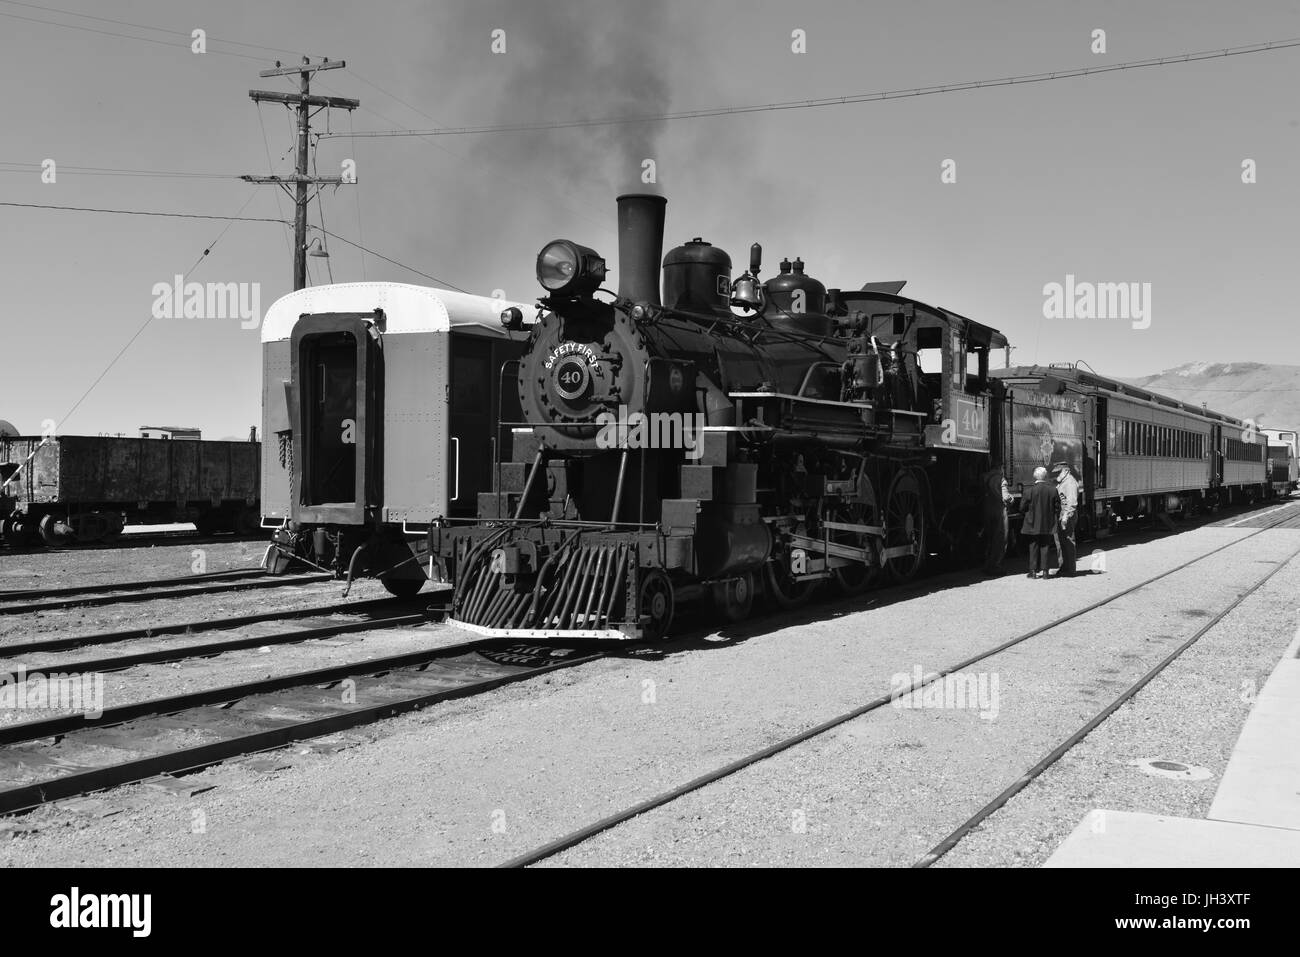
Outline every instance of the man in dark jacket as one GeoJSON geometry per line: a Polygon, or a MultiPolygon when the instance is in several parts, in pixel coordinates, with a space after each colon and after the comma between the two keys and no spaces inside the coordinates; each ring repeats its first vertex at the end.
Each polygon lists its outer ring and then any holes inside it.
{"type": "Polygon", "coordinates": [[[1028,577],[1046,579],[1048,575],[1049,551],[1057,521],[1056,516],[1060,506],[1057,491],[1049,482],[1046,468],[1040,467],[1034,470],[1035,483],[1022,496],[1020,509],[1024,516],[1020,533],[1029,541],[1030,569],[1028,577]]]}

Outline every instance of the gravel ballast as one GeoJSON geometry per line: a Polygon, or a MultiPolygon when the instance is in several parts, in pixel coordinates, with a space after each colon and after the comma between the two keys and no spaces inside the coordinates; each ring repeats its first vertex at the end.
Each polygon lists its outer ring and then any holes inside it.
{"type": "MultiPolygon", "coordinates": [[[[1143,543],[1116,544],[1105,552],[1105,572],[1061,582],[1031,582],[1013,572],[996,579],[945,575],[924,595],[881,594],[747,623],[661,653],[608,659],[353,732],[364,744],[327,754],[304,747],[277,752],[268,763],[233,763],[183,779],[213,789],[185,798],[134,787],[103,795],[92,811],[47,807],[21,819],[26,833],[0,844],[0,861],[11,864],[425,864],[480,865],[502,861],[892,690],[891,676],[941,668],[1248,534],[1250,529],[1207,527],[1143,543]]],[[[966,708],[884,708],[556,857],[558,864],[909,864],[1140,674],[1300,544],[1300,532],[1265,532],[1068,626],[1040,636],[975,669],[999,677],[997,717],[966,708]]],[[[1240,682],[1267,674],[1295,626],[1273,636],[1267,623],[1282,618],[1263,598],[1296,588],[1294,564],[1231,616],[1252,639],[1228,646],[1226,670],[1166,719],[1171,730],[1188,731],[1193,711],[1212,714],[1200,736],[1220,735],[1195,753],[1155,740],[1141,742],[1140,756],[1192,760],[1218,773],[1245,716],[1240,682]]],[[[1125,806],[1096,796],[1098,784],[1075,782],[1077,807],[1048,799],[1053,819],[1029,818],[980,852],[970,850],[1036,792],[1035,784],[946,858],[943,863],[1039,863],[1088,809],[1125,806]]],[[[1095,738],[1155,693],[1156,682],[1080,746],[1095,748],[1095,738]]]]}

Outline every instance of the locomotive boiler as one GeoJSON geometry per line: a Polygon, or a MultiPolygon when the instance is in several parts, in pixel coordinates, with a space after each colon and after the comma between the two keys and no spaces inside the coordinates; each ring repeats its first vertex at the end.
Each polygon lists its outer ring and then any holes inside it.
{"type": "MultiPolygon", "coordinates": [[[[537,277],[545,293],[519,359],[504,364],[502,388],[516,395],[519,420],[499,423],[510,430],[512,455],[494,464],[494,488],[480,493],[474,520],[442,516],[427,525],[424,547],[431,572],[455,584],[450,617],[461,626],[489,635],[655,638],[668,633],[679,610],[705,599],[730,621],[744,618],[760,590],[784,607],[801,603],[825,580],[849,594],[864,590],[880,577],[908,580],[932,557],[1000,562],[1007,536],[997,463],[1001,385],[989,375],[990,353],[1007,345],[1000,332],[965,317],[900,295],[902,283],[869,283],[857,290],[827,288],[797,259],[763,282],[761,248],[753,245],[747,270],[734,280],[729,254],[698,237],[662,255],[666,200],[658,195],[618,197],[619,288],[605,290],[606,260],[594,250],[563,238],[547,244],[537,258],[537,277]]],[[[523,310],[511,306],[500,316],[505,329],[524,332],[523,310]]]]}

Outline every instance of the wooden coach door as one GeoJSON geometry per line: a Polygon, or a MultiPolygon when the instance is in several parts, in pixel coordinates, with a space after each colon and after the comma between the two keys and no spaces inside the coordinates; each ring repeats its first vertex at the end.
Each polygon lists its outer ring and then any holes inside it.
{"type": "Polygon", "coordinates": [[[1107,466],[1109,454],[1109,430],[1108,399],[1103,396],[1097,396],[1096,403],[1095,445],[1096,452],[1095,471],[1095,487],[1104,488],[1108,487],[1107,472],[1107,466]]]}
{"type": "Polygon", "coordinates": [[[1211,484],[1214,488],[1222,486],[1224,478],[1224,455],[1222,426],[1217,424],[1212,426],[1211,441],[1212,446],[1210,468],[1211,484]]]}

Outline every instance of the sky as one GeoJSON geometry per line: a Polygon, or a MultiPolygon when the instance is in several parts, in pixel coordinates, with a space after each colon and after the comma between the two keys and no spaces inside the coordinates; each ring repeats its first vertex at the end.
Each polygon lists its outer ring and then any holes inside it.
{"type": "MultiPolygon", "coordinates": [[[[541,131],[387,137],[322,136],[313,155],[319,175],[338,175],[344,160],[356,162],[357,184],[326,188],[308,216],[342,238],[327,240],[330,259],[310,258],[312,283],[368,279],[438,285],[532,301],[536,252],[554,237],[572,238],[616,260],[614,196],[623,191],[658,191],[668,197],[666,248],[699,235],[729,251],[740,272],[752,241],[764,244],[766,279],[782,257],[798,257],[830,288],[905,278],[906,293],[1001,329],[1014,344],[1013,363],[1083,360],[1108,376],[1140,377],[1194,361],[1300,362],[1296,289],[1300,187],[1300,47],[1044,82],[804,109],[541,131]],[[1141,318],[1045,318],[1045,286],[1075,282],[1136,283],[1150,314],[1141,318]],[[1243,161],[1254,160],[1255,183],[1242,183],[1243,161]],[[643,184],[644,160],[654,160],[655,183],[643,184]]],[[[347,61],[347,68],[318,74],[312,92],[360,99],[361,109],[317,114],[313,130],[337,134],[593,119],[824,98],[1084,68],[1300,37],[1300,2],[945,0],[767,2],[763,0],[208,0],[0,0],[0,80],[9,94],[0,152],[0,202],[287,219],[293,208],[277,187],[245,184],[238,175],[291,172],[293,133],[286,108],[250,101],[249,89],[290,90],[290,82],[256,73],[304,55],[347,61]],[[192,30],[205,30],[207,53],[191,52],[192,30]],[[42,183],[42,163],[53,159],[56,181],[42,183]]],[[[62,434],[133,433],[144,423],[200,426],[206,438],[244,437],[260,419],[260,341],[255,319],[152,317],[160,282],[242,283],[264,311],[292,286],[290,231],[281,224],[120,215],[0,206],[0,416],[30,434],[51,419],[62,434]]]]}

